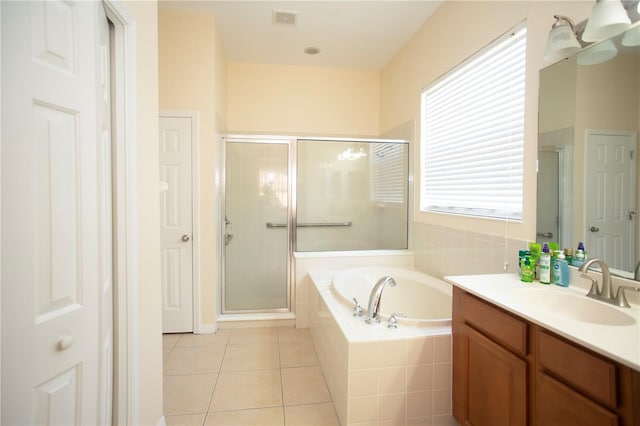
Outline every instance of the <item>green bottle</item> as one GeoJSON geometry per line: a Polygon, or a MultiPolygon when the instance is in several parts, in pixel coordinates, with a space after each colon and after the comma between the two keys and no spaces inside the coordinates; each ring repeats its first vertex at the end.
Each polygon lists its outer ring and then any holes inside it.
{"type": "Polygon", "coordinates": [[[526,256],[523,262],[521,270],[521,281],[524,282],[533,282],[534,280],[534,270],[532,265],[530,256],[526,256]]]}

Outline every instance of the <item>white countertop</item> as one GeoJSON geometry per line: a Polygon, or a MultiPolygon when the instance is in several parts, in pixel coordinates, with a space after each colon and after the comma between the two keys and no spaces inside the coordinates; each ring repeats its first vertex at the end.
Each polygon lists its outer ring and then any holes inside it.
{"type": "Polygon", "coordinates": [[[621,308],[585,297],[587,290],[573,285],[566,288],[554,285],[544,285],[537,282],[531,283],[521,282],[517,274],[494,274],[485,275],[447,276],[445,280],[455,286],[494,304],[527,320],[631,368],[640,371],[640,306],[633,304],[631,308],[621,308]],[[598,316],[598,311],[602,311],[605,316],[610,312],[617,318],[621,318],[624,325],[609,325],[591,321],[591,315],[598,316]],[[576,310],[581,309],[588,312],[580,312],[576,310]],[[605,306],[591,305],[595,303],[605,306]],[[582,317],[581,321],[575,317],[582,317]]]}

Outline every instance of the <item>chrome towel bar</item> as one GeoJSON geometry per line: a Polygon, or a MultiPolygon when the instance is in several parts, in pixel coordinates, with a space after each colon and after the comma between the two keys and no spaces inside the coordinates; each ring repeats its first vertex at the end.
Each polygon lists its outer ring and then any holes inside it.
{"type": "MultiPolygon", "coordinates": [[[[351,227],[353,222],[349,221],[350,222],[339,222],[317,223],[298,223],[296,227],[351,227]]],[[[267,228],[283,228],[287,227],[287,224],[281,223],[275,223],[267,222],[266,225],[267,228]]]]}

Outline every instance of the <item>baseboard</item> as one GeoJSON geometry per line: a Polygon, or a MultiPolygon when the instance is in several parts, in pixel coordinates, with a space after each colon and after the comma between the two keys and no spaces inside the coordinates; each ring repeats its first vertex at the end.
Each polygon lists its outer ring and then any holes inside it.
{"type": "Polygon", "coordinates": [[[217,324],[201,324],[194,327],[193,333],[196,334],[213,334],[217,332],[218,328],[217,324]]]}

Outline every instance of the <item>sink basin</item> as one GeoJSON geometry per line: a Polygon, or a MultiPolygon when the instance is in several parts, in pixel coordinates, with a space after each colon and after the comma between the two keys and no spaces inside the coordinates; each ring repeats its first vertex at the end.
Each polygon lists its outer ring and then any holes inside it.
{"type": "Polygon", "coordinates": [[[560,316],[576,321],[603,325],[618,326],[626,326],[635,324],[636,320],[632,316],[625,313],[613,306],[587,297],[583,295],[546,290],[546,289],[533,288],[521,289],[516,290],[522,292],[527,292],[527,295],[520,294],[528,305],[533,304],[537,307],[548,311],[549,315],[560,316]]]}

